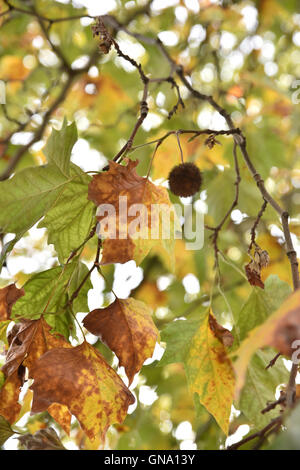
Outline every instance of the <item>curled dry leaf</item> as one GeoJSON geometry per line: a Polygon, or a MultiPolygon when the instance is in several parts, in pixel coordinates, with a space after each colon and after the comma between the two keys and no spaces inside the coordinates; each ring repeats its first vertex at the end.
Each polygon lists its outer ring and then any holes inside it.
{"type": "Polygon", "coordinates": [[[28,450],[65,450],[65,448],[61,442],[58,436],[53,428],[48,428],[46,429],[42,429],[36,432],[34,435],[30,434],[26,434],[18,437],[21,444],[28,450]]]}
{"type": "Polygon", "coordinates": [[[262,249],[256,244],[254,254],[254,258],[245,266],[245,270],[248,280],[251,285],[260,287],[260,288],[264,289],[264,284],[261,278],[261,269],[269,265],[269,255],[267,251],[262,249]]]}
{"type": "Polygon", "coordinates": [[[298,289],[286,299],[278,310],[274,313],[262,324],[250,332],[249,336],[245,339],[236,353],[238,358],[234,365],[237,378],[236,393],[237,397],[244,384],[246,373],[250,360],[256,350],[265,346],[269,346],[278,349],[280,353],[289,357],[299,348],[299,345],[293,345],[293,341],[300,339],[300,290],[298,289]]]}
{"type": "Polygon", "coordinates": [[[32,411],[39,412],[46,410],[53,403],[59,403],[67,406],[71,413],[76,416],[82,428],[91,440],[100,432],[103,439],[109,426],[114,423],[122,423],[127,413],[128,406],[134,402],[134,397],[116,373],[105,361],[99,352],[85,341],[80,345],[71,349],[65,348],[52,349],[43,355],[35,364],[32,369],[32,375],[34,382],[31,387],[34,393],[32,411]]]}
{"type": "MultiPolygon", "coordinates": [[[[19,377],[21,368],[27,367],[29,371],[29,377],[31,377],[31,369],[39,358],[50,349],[59,347],[70,348],[70,345],[63,336],[51,333],[51,328],[42,317],[38,320],[32,321],[24,321],[15,325],[10,333],[9,340],[10,346],[6,357],[6,361],[2,369],[6,376],[9,386],[9,396],[13,395],[16,402],[18,403],[19,389],[22,384],[16,377],[19,377]]],[[[47,410],[68,434],[70,430],[71,416],[66,407],[56,404],[47,410]]]]}
{"type": "Polygon", "coordinates": [[[117,263],[124,263],[133,259],[139,264],[155,244],[162,243],[164,249],[170,254],[174,248],[174,241],[175,225],[177,229],[177,219],[166,189],[155,185],[146,178],[139,176],[135,171],[138,161],[130,161],[124,166],[111,161],[109,171],[95,175],[89,185],[88,198],[98,206],[108,204],[114,208],[114,213],[107,214],[107,209],[103,208],[102,212],[97,211],[97,217],[100,223],[100,235],[104,238],[101,264],[117,263]],[[163,232],[166,227],[160,223],[165,213],[170,219],[170,232],[164,236],[163,232]],[[156,208],[161,210],[151,210],[152,203],[156,208]],[[143,205],[138,208],[135,204],[143,205]]]}
{"type": "Polygon", "coordinates": [[[95,36],[99,37],[99,45],[98,45],[100,50],[103,54],[107,54],[110,50],[110,49],[113,44],[113,42],[110,35],[107,30],[103,22],[100,17],[96,17],[96,23],[92,27],[93,36],[95,37],[95,36]]]}
{"type": "Polygon", "coordinates": [[[254,261],[256,260],[251,260],[250,263],[245,266],[245,271],[247,276],[248,282],[249,280],[250,285],[257,286],[263,289],[264,289],[264,284],[261,278],[261,269],[259,265],[254,261]]]}
{"type": "Polygon", "coordinates": [[[42,317],[38,320],[26,321],[16,324],[13,330],[13,335],[10,339],[11,343],[6,357],[6,361],[2,369],[4,373],[8,376],[12,375],[19,367],[22,364],[29,368],[29,376],[32,367],[34,364],[44,353],[50,349],[60,347],[71,347],[62,335],[50,333],[51,328],[42,317]]]}
{"type": "Polygon", "coordinates": [[[215,148],[213,147],[217,144],[221,145],[221,143],[216,139],[215,135],[211,134],[213,135],[211,135],[206,139],[204,143],[206,144],[209,149],[215,148]]]}
{"type": "Polygon", "coordinates": [[[231,347],[234,341],[234,338],[230,331],[219,324],[216,320],[214,316],[210,313],[209,316],[209,325],[211,330],[220,341],[222,342],[225,347],[231,347]]]}
{"type": "Polygon", "coordinates": [[[14,285],[16,284],[11,284],[1,289],[0,290],[0,321],[4,321],[10,319],[11,310],[13,305],[18,299],[24,295],[25,295],[25,293],[23,289],[19,289],[14,285]]]}
{"type": "Polygon", "coordinates": [[[124,366],[130,384],[133,380],[134,376],[141,368],[145,360],[152,356],[159,333],[151,317],[151,310],[147,305],[142,302],[131,298],[122,300],[117,298],[111,305],[105,308],[93,310],[85,318],[83,324],[93,334],[99,336],[104,343],[108,345],[111,350],[115,352],[120,362],[120,366],[124,366]]]}

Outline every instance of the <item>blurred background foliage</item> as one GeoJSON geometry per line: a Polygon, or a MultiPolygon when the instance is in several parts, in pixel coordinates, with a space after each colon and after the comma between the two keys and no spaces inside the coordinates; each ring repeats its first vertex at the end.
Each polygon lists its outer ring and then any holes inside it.
{"type": "MultiPolygon", "coordinates": [[[[79,139],[73,150],[72,160],[86,171],[99,170],[115,155],[126,141],[137,119],[142,88],[137,71],[112,51],[107,55],[96,54],[97,45],[91,34],[92,19],[83,15],[110,14],[130,30],[154,38],[158,35],[174,59],[183,65],[195,88],[214,97],[231,115],[235,123],[245,131],[250,156],[264,179],[268,190],[291,214],[291,229],[298,253],[300,253],[300,158],[300,111],[297,79],[300,75],[300,9],[298,0],[219,1],[215,0],[107,0],[103,2],[61,0],[15,1],[11,4],[22,9],[35,8],[41,16],[54,19],[82,14],[82,19],[41,24],[35,16],[16,11],[0,17],[0,79],[6,83],[6,104],[0,111],[0,173],[4,172],[12,157],[39,132],[47,112],[60,95],[68,80],[62,57],[74,71],[87,66],[90,57],[95,57],[87,71],[75,73],[60,102],[55,106],[39,137],[24,153],[15,170],[46,163],[43,148],[53,126],[59,128],[64,118],[77,123],[79,139]]],[[[251,229],[262,203],[261,196],[244,163],[240,157],[242,182],[239,203],[220,234],[219,246],[225,257],[221,264],[220,290],[214,282],[214,252],[206,230],[204,248],[199,251],[187,251],[183,239],[176,242],[174,273],[170,273],[160,254],[154,252],[137,268],[133,262],[103,268],[106,283],[95,275],[89,295],[89,309],[107,305],[112,300],[111,287],[122,297],[133,296],[153,306],[155,323],[161,329],[170,321],[193,314],[212,297],[212,308],[218,321],[228,327],[232,326],[232,312],[237,316],[251,295],[257,297],[251,307],[257,309],[260,294],[246,282],[242,270],[249,258],[247,254],[251,229]]],[[[124,424],[109,429],[106,448],[123,449],[219,449],[225,446],[225,437],[212,417],[195,401],[188,390],[183,364],[156,365],[164,347],[163,342],[154,360],[144,367],[132,386],[138,400],[124,424]]],[[[149,113],[133,144],[141,146],[130,155],[140,161],[138,172],[145,176],[153,150],[153,145],[142,145],[174,129],[225,129],[224,120],[206,103],[197,101],[179,84],[185,107],[168,120],[167,115],[177,101],[176,91],[167,83],[150,85],[149,113]]],[[[195,210],[204,212],[207,225],[217,225],[233,202],[235,174],[233,165],[231,137],[219,137],[220,144],[211,149],[204,145],[204,136],[190,142],[183,136],[181,140],[185,160],[195,162],[203,173],[203,187],[193,200],[180,200],[181,205],[192,201],[195,210]]],[[[2,271],[1,287],[14,280],[21,286],[34,273],[58,264],[53,245],[47,245],[47,234],[44,229],[33,228],[15,247],[2,271]]],[[[283,236],[278,215],[268,207],[259,226],[257,243],[270,254],[271,263],[263,272],[263,280],[274,274],[291,285],[290,267],[282,246],[283,236]]],[[[123,51],[139,62],[150,77],[164,77],[170,74],[168,62],[157,47],[138,40],[122,31],[114,31],[115,37],[123,51]]],[[[153,163],[150,177],[165,184],[170,169],[181,161],[176,138],[172,135],[160,147],[153,163]]],[[[261,404],[252,397],[251,411],[247,400],[243,409],[233,411],[230,433],[242,437],[262,423],[252,418],[261,411],[261,404]]],[[[47,413],[28,416],[31,394],[30,390],[23,396],[23,405],[18,425],[32,434],[52,421],[47,413]]],[[[74,420],[70,439],[52,422],[67,448],[98,449],[100,441],[89,442],[74,420]]],[[[96,242],[93,238],[84,249],[83,260],[88,264],[92,261],[96,242]]],[[[115,367],[118,362],[99,340],[95,345],[115,367]]],[[[0,0],[0,13],[7,9],[5,2],[0,0]]],[[[10,439],[5,446],[15,446],[10,439]]],[[[172,202],[180,201],[171,195],[172,202]]]]}

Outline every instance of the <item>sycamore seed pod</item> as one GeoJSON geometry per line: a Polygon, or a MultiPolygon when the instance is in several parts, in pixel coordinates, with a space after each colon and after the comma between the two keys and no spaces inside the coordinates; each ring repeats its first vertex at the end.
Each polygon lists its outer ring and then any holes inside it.
{"type": "Polygon", "coordinates": [[[200,171],[194,163],[188,162],[176,166],[172,169],[169,175],[169,186],[172,193],[178,196],[185,197],[191,196],[198,192],[201,186],[202,180],[202,176],[200,171]]]}

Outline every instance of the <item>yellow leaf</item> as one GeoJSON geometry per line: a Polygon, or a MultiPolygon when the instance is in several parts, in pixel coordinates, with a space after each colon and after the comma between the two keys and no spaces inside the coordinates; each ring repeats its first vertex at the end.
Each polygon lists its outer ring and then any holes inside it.
{"type": "MultiPolygon", "coordinates": [[[[207,316],[192,339],[186,363],[190,388],[193,393],[198,393],[200,402],[215,418],[221,428],[226,435],[228,434],[230,412],[233,400],[234,388],[234,374],[232,366],[224,346],[210,326],[209,316],[207,316]]],[[[211,312],[210,316],[216,322],[211,312]]]]}
{"type": "Polygon", "coordinates": [[[7,55],[2,58],[0,64],[0,75],[2,79],[9,80],[23,80],[27,77],[30,72],[30,70],[26,68],[23,64],[22,57],[14,56],[7,55]]]}
{"type": "Polygon", "coordinates": [[[155,282],[147,281],[143,281],[135,293],[135,298],[144,302],[151,306],[155,309],[166,304],[167,302],[167,296],[165,292],[159,290],[155,282]]]}
{"type": "Polygon", "coordinates": [[[20,388],[22,384],[22,380],[18,376],[17,370],[14,374],[7,378],[4,384],[0,390],[0,415],[4,417],[12,425],[18,418],[21,408],[21,406],[18,401],[19,398],[20,388]]]}

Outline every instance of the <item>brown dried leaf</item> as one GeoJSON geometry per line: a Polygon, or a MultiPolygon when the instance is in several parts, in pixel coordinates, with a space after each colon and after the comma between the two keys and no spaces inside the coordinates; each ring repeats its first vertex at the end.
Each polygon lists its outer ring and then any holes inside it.
{"type": "Polygon", "coordinates": [[[215,335],[223,344],[226,347],[231,347],[234,341],[234,338],[230,331],[219,324],[213,315],[209,314],[209,325],[211,330],[215,335]]]}
{"type": "Polygon", "coordinates": [[[25,293],[23,289],[19,289],[14,285],[16,284],[10,284],[4,288],[0,289],[0,321],[4,321],[10,319],[11,310],[13,305],[21,296],[25,295],[25,293]]]}
{"type": "Polygon", "coordinates": [[[152,356],[159,333],[151,317],[151,310],[147,305],[142,302],[131,298],[122,300],[117,298],[111,305],[105,308],[94,310],[87,315],[83,322],[84,326],[92,333],[100,337],[102,341],[108,345],[111,350],[115,352],[120,362],[120,366],[124,366],[130,384],[133,380],[134,376],[141,368],[145,360],[152,356]]]}
{"type": "Polygon", "coordinates": [[[260,288],[264,289],[264,284],[262,280],[261,279],[260,273],[261,271],[259,266],[253,259],[250,263],[245,266],[245,270],[248,280],[251,285],[260,287],[260,288]]]}
{"type": "MultiPolygon", "coordinates": [[[[8,379],[13,376],[19,371],[27,367],[29,371],[29,375],[31,378],[31,369],[39,358],[50,349],[59,347],[70,348],[71,346],[62,335],[50,333],[51,328],[42,317],[38,320],[30,321],[24,321],[14,326],[8,339],[10,346],[6,357],[6,361],[2,369],[8,379]]],[[[67,408],[57,404],[47,410],[55,420],[60,424],[67,434],[70,432],[71,416],[67,408]]],[[[16,398],[16,391],[14,396],[16,398]]]]}
{"type": "Polygon", "coordinates": [[[61,442],[58,436],[53,428],[48,428],[46,429],[42,429],[36,432],[34,435],[30,434],[26,434],[19,437],[18,438],[22,445],[28,450],[65,450],[65,448],[61,442]]]}
{"type": "Polygon", "coordinates": [[[10,343],[10,347],[7,353],[6,361],[2,369],[4,373],[8,376],[12,375],[19,367],[22,364],[28,368],[30,373],[31,368],[38,359],[47,351],[53,348],[62,347],[71,348],[70,344],[65,339],[62,335],[50,333],[51,328],[42,317],[38,320],[28,321],[24,321],[16,325],[12,331],[14,336],[9,338],[10,343]]]}

